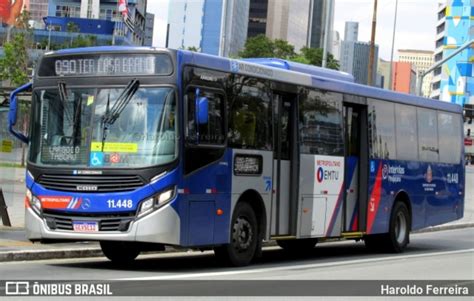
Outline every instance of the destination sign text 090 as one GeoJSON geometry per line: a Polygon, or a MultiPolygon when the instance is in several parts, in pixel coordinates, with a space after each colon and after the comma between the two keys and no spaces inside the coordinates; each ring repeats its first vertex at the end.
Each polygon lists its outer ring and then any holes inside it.
{"type": "Polygon", "coordinates": [[[78,55],[44,58],[41,63],[38,76],[106,76],[121,75],[125,76],[136,75],[168,75],[172,73],[172,64],[169,56],[162,54],[155,55],[147,54],[102,54],[100,55],[78,55]]]}

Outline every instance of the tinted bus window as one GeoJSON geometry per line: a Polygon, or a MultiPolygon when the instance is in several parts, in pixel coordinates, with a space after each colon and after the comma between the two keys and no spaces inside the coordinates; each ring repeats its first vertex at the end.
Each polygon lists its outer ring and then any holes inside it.
{"type": "Polygon", "coordinates": [[[339,156],[344,156],[343,131],[342,104],[342,94],[313,90],[309,90],[306,96],[303,94],[300,102],[299,115],[300,152],[306,154],[313,154],[339,156]]]}
{"type": "Polygon", "coordinates": [[[373,158],[392,159],[396,159],[396,147],[394,107],[393,103],[379,101],[374,99],[368,99],[369,108],[368,111],[368,116],[370,157],[373,158]]]}
{"type": "Polygon", "coordinates": [[[453,113],[438,112],[438,133],[440,138],[439,141],[439,158],[440,162],[447,163],[459,164],[461,159],[461,121],[458,115],[452,114],[453,113]]]}
{"type": "Polygon", "coordinates": [[[271,99],[269,90],[264,81],[257,79],[241,76],[237,76],[232,88],[232,94],[229,98],[229,107],[228,111],[229,125],[229,146],[237,148],[247,149],[272,150],[272,120],[271,99]]]}
{"type": "Polygon", "coordinates": [[[417,125],[416,111],[415,107],[410,106],[406,105],[396,104],[396,131],[397,153],[397,158],[400,160],[418,160],[418,148],[417,125]]]}
{"type": "Polygon", "coordinates": [[[196,108],[195,103],[196,94],[194,89],[192,89],[186,94],[187,102],[187,110],[188,108],[187,116],[188,120],[187,135],[188,139],[195,141],[199,141],[200,144],[210,144],[219,145],[225,143],[224,116],[224,96],[221,94],[201,88],[200,90],[199,97],[206,97],[208,100],[208,123],[199,125],[199,132],[196,131],[195,108],[196,108]]]}
{"type": "Polygon", "coordinates": [[[419,159],[423,161],[434,162],[438,162],[439,158],[438,138],[437,119],[437,114],[435,110],[431,110],[427,109],[417,108],[418,129],[419,145],[419,159]]]}

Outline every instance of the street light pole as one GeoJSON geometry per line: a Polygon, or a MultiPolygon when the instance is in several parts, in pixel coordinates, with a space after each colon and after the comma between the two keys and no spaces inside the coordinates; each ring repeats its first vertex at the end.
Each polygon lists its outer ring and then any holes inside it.
{"type": "Polygon", "coordinates": [[[395,12],[393,29],[392,42],[391,57],[390,61],[389,76],[389,90],[393,90],[393,66],[394,48],[395,44],[396,28],[397,23],[398,5],[398,0],[396,0],[395,7],[395,12]]]}
{"type": "Polygon", "coordinates": [[[51,37],[51,32],[52,28],[51,26],[51,22],[49,22],[48,25],[49,32],[48,35],[48,40],[47,51],[51,50],[50,49],[51,37]]]}
{"type": "Polygon", "coordinates": [[[326,68],[327,64],[327,56],[329,37],[330,33],[329,32],[329,27],[331,15],[331,10],[332,10],[331,6],[333,0],[327,0],[325,1],[326,5],[326,13],[324,33],[323,51],[322,66],[324,68],[326,68]]]}
{"type": "Polygon", "coordinates": [[[377,13],[377,7],[378,1],[374,0],[374,4],[373,15],[372,25],[371,40],[369,57],[368,72],[368,80],[367,82],[369,86],[373,86],[373,71],[375,52],[375,39],[376,33],[377,13]]]}
{"type": "Polygon", "coordinates": [[[417,86],[417,96],[421,96],[422,85],[424,77],[446,62],[448,61],[467,48],[474,44],[474,39],[473,39],[463,45],[448,56],[437,63],[435,64],[424,72],[422,74],[421,71],[418,75],[417,86]]]}

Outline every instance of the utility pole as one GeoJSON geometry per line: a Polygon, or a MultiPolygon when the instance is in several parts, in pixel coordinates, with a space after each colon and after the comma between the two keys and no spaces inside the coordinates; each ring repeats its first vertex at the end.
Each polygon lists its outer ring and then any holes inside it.
{"type": "Polygon", "coordinates": [[[333,0],[327,0],[325,1],[326,7],[326,13],[324,32],[323,52],[322,65],[323,68],[326,68],[327,64],[327,56],[329,37],[330,33],[329,32],[329,28],[331,13],[332,7],[331,9],[332,1],[333,0]]]}
{"type": "Polygon", "coordinates": [[[392,75],[393,69],[393,65],[394,49],[395,43],[396,27],[397,23],[398,5],[398,0],[396,0],[395,7],[395,12],[393,29],[392,42],[391,57],[390,61],[389,76],[389,90],[393,90],[393,73],[392,75]]]}
{"type": "Polygon", "coordinates": [[[374,65],[375,47],[376,25],[377,21],[377,8],[378,0],[374,0],[373,18],[372,23],[372,27],[371,40],[369,57],[368,72],[368,85],[371,86],[373,85],[373,67],[374,65]]]}

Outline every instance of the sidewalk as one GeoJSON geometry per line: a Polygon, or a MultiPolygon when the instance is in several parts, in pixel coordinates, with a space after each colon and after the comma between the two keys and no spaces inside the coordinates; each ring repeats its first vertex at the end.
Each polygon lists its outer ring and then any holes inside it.
{"type": "MultiPolygon", "coordinates": [[[[48,244],[32,243],[27,240],[25,230],[23,224],[19,225],[12,222],[14,227],[10,228],[6,227],[0,225],[0,262],[11,261],[69,258],[78,258],[103,256],[98,243],[94,242],[67,243],[55,244],[48,244]]],[[[472,183],[466,190],[466,194],[464,218],[460,220],[446,224],[425,229],[419,232],[436,231],[469,227],[474,227],[474,168],[470,168],[467,173],[466,182],[472,183]]],[[[22,223],[24,218],[23,211],[23,203],[21,200],[21,213],[17,212],[15,220],[20,220],[17,216],[21,216],[22,223]]],[[[174,249],[168,249],[164,252],[174,251],[174,249]]],[[[12,209],[17,210],[16,206],[12,209]]]]}

